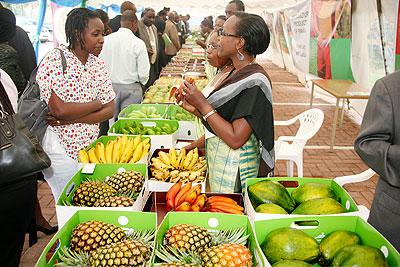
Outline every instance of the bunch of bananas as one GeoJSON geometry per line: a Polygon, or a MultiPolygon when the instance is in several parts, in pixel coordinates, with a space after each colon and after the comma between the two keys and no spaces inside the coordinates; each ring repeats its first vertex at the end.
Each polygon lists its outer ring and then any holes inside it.
{"type": "Polygon", "coordinates": [[[142,140],[142,136],[130,137],[124,135],[113,140],[109,140],[106,145],[99,141],[95,145],[87,151],[83,149],[79,151],[78,157],[78,161],[82,163],[134,163],[138,161],[143,157],[149,153],[150,145],[150,139],[148,138],[142,140]]]}
{"type": "Polygon", "coordinates": [[[151,163],[150,170],[152,175],[156,180],[175,183],[179,181],[184,182],[203,182],[205,178],[206,164],[205,157],[199,157],[197,148],[190,150],[186,155],[186,151],[183,147],[178,153],[175,148],[171,148],[168,153],[161,151],[158,153],[158,157],[151,159],[151,163]]]}

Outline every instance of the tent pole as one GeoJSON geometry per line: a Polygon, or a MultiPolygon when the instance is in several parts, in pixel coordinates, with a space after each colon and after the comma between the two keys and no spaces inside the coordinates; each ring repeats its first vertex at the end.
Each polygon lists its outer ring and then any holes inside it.
{"type": "Polygon", "coordinates": [[[37,62],[39,61],[38,56],[39,52],[40,36],[45,16],[47,4],[47,0],[39,0],[39,15],[37,25],[35,42],[34,46],[36,57],[37,62]]]}

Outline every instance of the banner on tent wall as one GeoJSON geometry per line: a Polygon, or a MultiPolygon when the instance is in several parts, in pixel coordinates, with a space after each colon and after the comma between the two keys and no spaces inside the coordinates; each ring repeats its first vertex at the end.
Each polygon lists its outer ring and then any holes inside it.
{"type": "Polygon", "coordinates": [[[398,70],[400,69],[400,3],[398,7],[397,18],[397,35],[396,48],[395,65],[395,69],[398,70]]]}
{"type": "Polygon", "coordinates": [[[310,45],[309,68],[309,72],[322,78],[327,79],[353,79],[350,63],[351,31],[351,0],[311,0],[311,14],[310,45]]]}
{"type": "Polygon", "coordinates": [[[381,0],[381,10],[382,10],[380,19],[381,23],[382,36],[385,60],[387,73],[391,73],[395,71],[396,42],[397,23],[399,0],[381,0]]]}
{"type": "Polygon", "coordinates": [[[309,73],[309,46],[311,15],[311,8],[310,1],[305,1],[293,7],[283,10],[280,14],[281,24],[282,24],[289,53],[291,56],[292,61],[295,67],[299,70],[305,73],[309,73]]]}

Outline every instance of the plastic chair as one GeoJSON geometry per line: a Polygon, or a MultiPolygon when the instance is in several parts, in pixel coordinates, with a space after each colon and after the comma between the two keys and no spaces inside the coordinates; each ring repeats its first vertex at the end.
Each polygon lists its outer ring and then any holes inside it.
{"type": "Polygon", "coordinates": [[[296,163],[297,169],[298,177],[303,177],[303,151],[304,147],[308,140],[314,136],[318,131],[322,125],[324,119],[324,115],[323,111],[317,108],[313,108],[306,111],[289,120],[285,121],[275,121],[274,124],[276,126],[286,126],[290,125],[294,123],[298,120],[300,121],[300,126],[295,136],[280,136],[275,143],[275,160],[286,160],[287,173],[288,177],[293,177],[293,163],[296,163]]]}

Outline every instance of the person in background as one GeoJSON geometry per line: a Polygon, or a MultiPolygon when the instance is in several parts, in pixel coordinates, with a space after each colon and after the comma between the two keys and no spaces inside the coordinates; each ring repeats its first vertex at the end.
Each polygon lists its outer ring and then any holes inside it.
{"type": "Polygon", "coordinates": [[[133,11],[127,10],[122,14],[121,21],[121,28],[117,31],[105,37],[104,44],[100,57],[104,61],[107,68],[111,75],[112,86],[116,94],[114,113],[114,119],[117,120],[119,112],[128,105],[140,103],[143,96],[142,85],[146,84],[149,78],[150,64],[145,43],[134,35],[137,30],[138,19],[133,11]]]}
{"type": "Polygon", "coordinates": [[[243,2],[240,0],[231,0],[226,7],[225,12],[227,20],[230,16],[231,16],[236,12],[240,11],[244,12],[245,11],[245,7],[243,2]]]}
{"type": "Polygon", "coordinates": [[[158,65],[159,50],[158,45],[158,38],[157,29],[154,24],[155,18],[155,13],[154,9],[150,8],[145,8],[141,15],[141,19],[138,23],[138,30],[140,37],[146,45],[147,50],[150,63],[150,70],[148,82],[145,86],[147,88],[153,84],[158,77],[159,72],[158,65]]]}
{"type": "Polygon", "coordinates": [[[226,20],[227,19],[225,15],[220,15],[216,17],[214,26],[214,30],[217,31],[221,29],[222,29],[223,26],[226,20]]]}
{"type": "Polygon", "coordinates": [[[58,49],[54,49],[46,55],[39,67],[36,80],[40,88],[40,98],[48,103],[49,111],[47,120],[49,125],[43,139],[43,148],[49,156],[52,162],[51,167],[43,171],[45,180],[49,184],[56,202],[66,184],[78,170],[78,151],[88,146],[99,136],[99,122],[110,119],[113,115],[115,94],[112,88],[110,76],[103,61],[97,58],[94,54],[98,54],[102,48],[104,40],[104,26],[98,14],[85,8],[75,8],[69,12],[65,25],[66,38],[68,43],[68,47],[61,45],[58,49]],[[63,53],[66,60],[67,69],[63,72],[61,53],[63,53]]]}
{"type": "MultiPolygon", "coordinates": [[[[116,32],[121,26],[121,15],[117,15],[109,21],[109,25],[112,31],[112,32],[116,32]]],[[[129,1],[126,1],[121,4],[120,11],[121,14],[127,10],[130,10],[134,12],[135,13],[137,13],[137,10],[136,5],[129,1]]]]}
{"type": "Polygon", "coordinates": [[[188,13],[186,16],[185,14],[183,21],[184,19],[185,27],[186,25],[187,35],[189,35],[191,33],[190,28],[189,22],[190,18],[190,16],[188,13]]]}
{"type": "Polygon", "coordinates": [[[400,231],[399,233],[400,214],[400,122],[397,116],[400,116],[400,72],[397,71],[377,81],[371,91],[359,134],[355,142],[355,150],[362,160],[380,176],[375,190],[375,194],[369,215],[368,222],[373,226],[392,243],[395,248],[400,252],[400,231]]]}
{"type": "Polygon", "coordinates": [[[233,68],[226,78],[215,85],[215,88],[207,98],[196,88],[195,84],[191,84],[185,81],[182,95],[177,94],[177,102],[198,117],[203,119],[203,123],[207,130],[205,135],[206,151],[211,192],[243,192],[247,178],[258,176],[261,158],[272,170],[274,166],[274,133],[271,83],[263,67],[254,62],[256,55],[264,53],[268,47],[270,40],[269,30],[265,22],[260,16],[241,12],[237,12],[227,20],[219,34],[217,49],[218,56],[222,58],[230,58],[233,68]],[[260,141],[263,149],[260,151],[260,141]]]}
{"type": "Polygon", "coordinates": [[[209,36],[210,34],[213,30],[213,21],[206,18],[201,22],[200,26],[201,30],[201,34],[203,38],[204,39],[198,39],[197,38],[196,43],[204,49],[206,49],[207,45],[209,42],[209,36]]]}
{"type": "Polygon", "coordinates": [[[107,13],[104,10],[100,9],[96,9],[95,12],[98,13],[98,14],[104,25],[104,36],[106,36],[112,33],[113,32],[110,26],[109,25],[109,17],[107,13]]]}
{"type": "Polygon", "coordinates": [[[26,79],[25,79],[19,64],[19,57],[17,52],[14,48],[10,46],[8,42],[15,36],[16,30],[16,19],[14,14],[8,9],[4,8],[0,8],[0,29],[1,33],[0,44],[0,68],[4,70],[10,76],[17,88],[20,95],[24,91],[26,84],[26,79]]]}
{"type": "Polygon", "coordinates": [[[161,73],[161,69],[166,66],[167,62],[167,57],[165,53],[165,41],[163,38],[164,33],[166,24],[165,21],[164,16],[166,19],[166,11],[162,10],[158,13],[158,16],[156,16],[154,25],[156,26],[157,30],[159,56],[158,59],[158,69],[161,73]]]}
{"type": "Polygon", "coordinates": [[[170,62],[173,56],[174,57],[175,56],[180,48],[180,45],[178,31],[174,21],[175,21],[175,13],[177,13],[172,11],[168,13],[168,20],[166,21],[166,25],[164,33],[168,36],[171,41],[171,43],[170,44],[166,46],[165,51],[167,57],[167,61],[170,62]]]}
{"type": "MultiPolygon", "coordinates": [[[[0,225],[0,261],[2,266],[13,267],[18,267],[24,243],[25,235],[34,219],[36,191],[36,182],[35,175],[24,177],[0,177],[0,212],[1,216],[0,225]]],[[[17,107],[18,91],[11,78],[4,70],[0,69],[0,103],[4,111],[11,115],[17,112],[17,107]]],[[[5,32],[0,30],[0,39],[5,32]]]]}
{"type": "Polygon", "coordinates": [[[16,25],[16,29],[14,37],[9,40],[8,44],[16,50],[18,55],[19,61],[19,65],[26,81],[28,81],[32,72],[37,66],[36,61],[36,57],[34,49],[30,39],[27,33],[20,27],[16,25]]]}
{"type": "Polygon", "coordinates": [[[184,21],[184,17],[183,15],[179,15],[179,22],[177,23],[178,27],[178,32],[180,40],[181,45],[183,45],[185,42],[186,37],[187,39],[187,32],[186,25],[184,21]]]}

